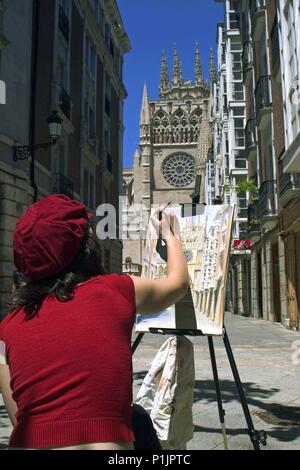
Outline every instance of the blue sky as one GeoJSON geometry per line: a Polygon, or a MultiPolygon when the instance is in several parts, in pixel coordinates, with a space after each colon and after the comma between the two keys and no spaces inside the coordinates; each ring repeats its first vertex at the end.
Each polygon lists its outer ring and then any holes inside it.
{"type": "Polygon", "coordinates": [[[183,66],[183,76],[187,79],[194,79],[194,71],[195,43],[199,42],[204,76],[208,78],[209,57],[210,47],[216,48],[216,24],[223,21],[223,5],[216,3],[212,0],[117,0],[124,24],[132,46],[131,52],[125,55],[124,74],[124,80],[128,95],[125,101],[124,120],[125,127],[124,142],[124,167],[131,166],[133,154],[139,141],[139,117],[142,97],[143,85],[146,80],[150,99],[157,99],[160,74],[160,66],[162,49],[165,49],[168,61],[169,76],[172,72],[173,56],[173,44],[176,43],[178,53],[183,66]]]}

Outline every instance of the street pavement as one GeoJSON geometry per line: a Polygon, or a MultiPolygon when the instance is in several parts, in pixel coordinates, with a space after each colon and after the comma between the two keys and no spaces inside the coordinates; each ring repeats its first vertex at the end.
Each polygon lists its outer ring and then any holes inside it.
{"type": "MultiPolygon", "coordinates": [[[[254,424],[257,430],[265,429],[268,436],[266,450],[300,450],[300,333],[288,330],[280,325],[261,320],[246,318],[226,313],[226,326],[254,424]]],[[[211,367],[207,338],[203,337],[191,338],[194,345],[195,365],[195,383],[193,412],[194,430],[194,437],[188,444],[188,450],[220,450],[224,448],[218,413],[214,384],[211,367]]],[[[247,432],[246,423],[238,397],[222,338],[214,338],[214,342],[222,395],[229,449],[236,450],[247,450],[253,448],[247,432]]],[[[149,369],[153,359],[166,337],[159,335],[146,334],[133,357],[134,379],[134,398],[145,375],[149,369]]],[[[0,449],[6,448],[11,427],[0,397],[0,449]]]]}

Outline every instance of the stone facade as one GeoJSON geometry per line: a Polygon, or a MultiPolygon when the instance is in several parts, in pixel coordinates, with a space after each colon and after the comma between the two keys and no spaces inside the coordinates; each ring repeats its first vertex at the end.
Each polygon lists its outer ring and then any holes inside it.
{"type": "MultiPolygon", "coordinates": [[[[134,157],[133,168],[123,170],[124,190],[129,204],[142,204],[148,210],[152,204],[181,203],[191,202],[191,195],[195,188],[196,175],[200,175],[199,202],[205,202],[205,172],[206,162],[211,150],[212,143],[210,117],[211,96],[209,83],[205,81],[202,72],[199,49],[197,44],[195,58],[195,81],[183,80],[181,63],[175,47],[172,81],[169,80],[166,55],[163,51],[161,67],[160,95],[158,100],[149,100],[146,85],[144,87],[140,119],[140,142],[134,157]]],[[[141,265],[141,255],[144,244],[141,240],[124,240],[123,264],[126,258],[130,258],[132,262],[141,265]]],[[[210,74],[211,78],[215,78],[215,70],[212,56],[210,74]]],[[[132,227],[131,233],[138,233],[139,227],[132,227]]]]}
{"type": "MultiPolygon", "coordinates": [[[[11,288],[14,266],[12,262],[12,234],[16,221],[34,200],[52,193],[62,193],[84,202],[93,213],[102,202],[111,203],[117,208],[122,181],[121,169],[123,132],[122,113],[123,101],[127,95],[123,82],[122,72],[124,56],[131,47],[115,0],[101,0],[97,2],[89,0],[44,0],[39,2],[12,0],[0,3],[0,79],[6,86],[6,104],[0,104],[0,313],[6,311],[5,303],[11,288]],[[44,149],[33,150],[27,161],[15,161],[13,147],[17,145],[32,145],[50,141],[47,119],[54,109],[62,119],[62,133],[56,144],[44,149]]],[[[106,240],[103,244],[103,258],[108,271],[122,272],[122,242],[114,240],[106,240]]]]}

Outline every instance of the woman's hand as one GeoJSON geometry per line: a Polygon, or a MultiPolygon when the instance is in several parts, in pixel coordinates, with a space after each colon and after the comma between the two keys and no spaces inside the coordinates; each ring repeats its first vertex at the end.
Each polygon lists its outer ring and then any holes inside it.
{"type": "Polygon", "coordinates": [[[156,231],[158,239],[159,238],[167,241],[173,238],[180,239],[180,229],[178,220],[175,214],[172,210],[168,209],[160,209],[150,217],[151,222],[156,231]]]}

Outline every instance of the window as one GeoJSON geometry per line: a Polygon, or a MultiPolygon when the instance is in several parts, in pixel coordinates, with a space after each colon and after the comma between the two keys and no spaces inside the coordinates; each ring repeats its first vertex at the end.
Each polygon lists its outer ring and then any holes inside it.
{"type": "Polygon", "coordinates": [[[241,71],[242,69],[242,53],[240,52],[236,52],[232,53],[232,67],[234,71],[241,71]]]}
{"type": "Polygon", "coordinates": [[[235,147],[244,147],[245,143],[244,124],[244,119],[242,118],[234,118],[234,129],[235,143],[235,147]]]}
{"type": "Polygon", "coordinates": [[[86,168],[84,168],[83,174],[82,191],[83,201],[86,206],[93,210],[95,207],[95,181],[94,174],[86,168]]]}
{"type": "Polygon", "coordinates": [[[89,109],[89,136],[91,139],[95,139],[95,112],[94,108],[90,106],[89,109]]]}
{"type": "Polygon", "coordinates": [[[239,29],[240,27],[240,15],[239,11],[234,11],[236,12],[230,12],[229,15],[229,28],[232,30],[239,29]]]}
{"type": "Polygon", "coordinates": [[[298,62],[296,41],[295,30],[295,14],[293,5],[293,1],[287,1],[284,13],[285,15],[287,26],[287,56],[289,65],[287,71],[287,85],[289,92],[289,104],[291,116],[290,115],[291,123],[291,138],[294,139],[299,131],[298,126],[297,117],[298,105],[294,102],[295,98],[294,93],[297,93],[297,91],[293,93],[291,91],[299,81],[298,70],[298,62]]]}
{"type": "Polygon", "coordinates": [[[103,20],[104,14],[103,10],[101,6],[100,0],[96,0],[97,6],[96,15],[97,21],[99,25],[101,32],[102,34],[103,28],[103,20]]]}
{"type": "Polygon", "coordinates": [[[244,78],[243,77],[242,71],[233,71],[232,77],[234,81],[240,81],[244,78]]]}
{"type": "Polygon", "coordinates": [[[241,117],[242,116],[243,118],[245,113],[244,108],[240,107],[234,107],[233,110],[233,116],[237,116],[241,117]]]}
{"type": "Polygon", "coordinates": [[[235,36],[230,39],[230,49],[232,52],[237,51],[243,52],[242,51],[242,46],[240,36],[235,36]]]}
{"type": "Polygon", "coordinates": [[[244,99],[244,87],[242,82],[233,82],[232,85],[232,99],[235,101],[243,101],[244,99]]]}
{"type": "Polygon", "coordinates": [[[85,63],[89,71],[93,77],[96,77],[96,66],[97,58],[96,49],[92,42],[92,41],[88,34],[86,32],[85,51],[85,63]]]}

